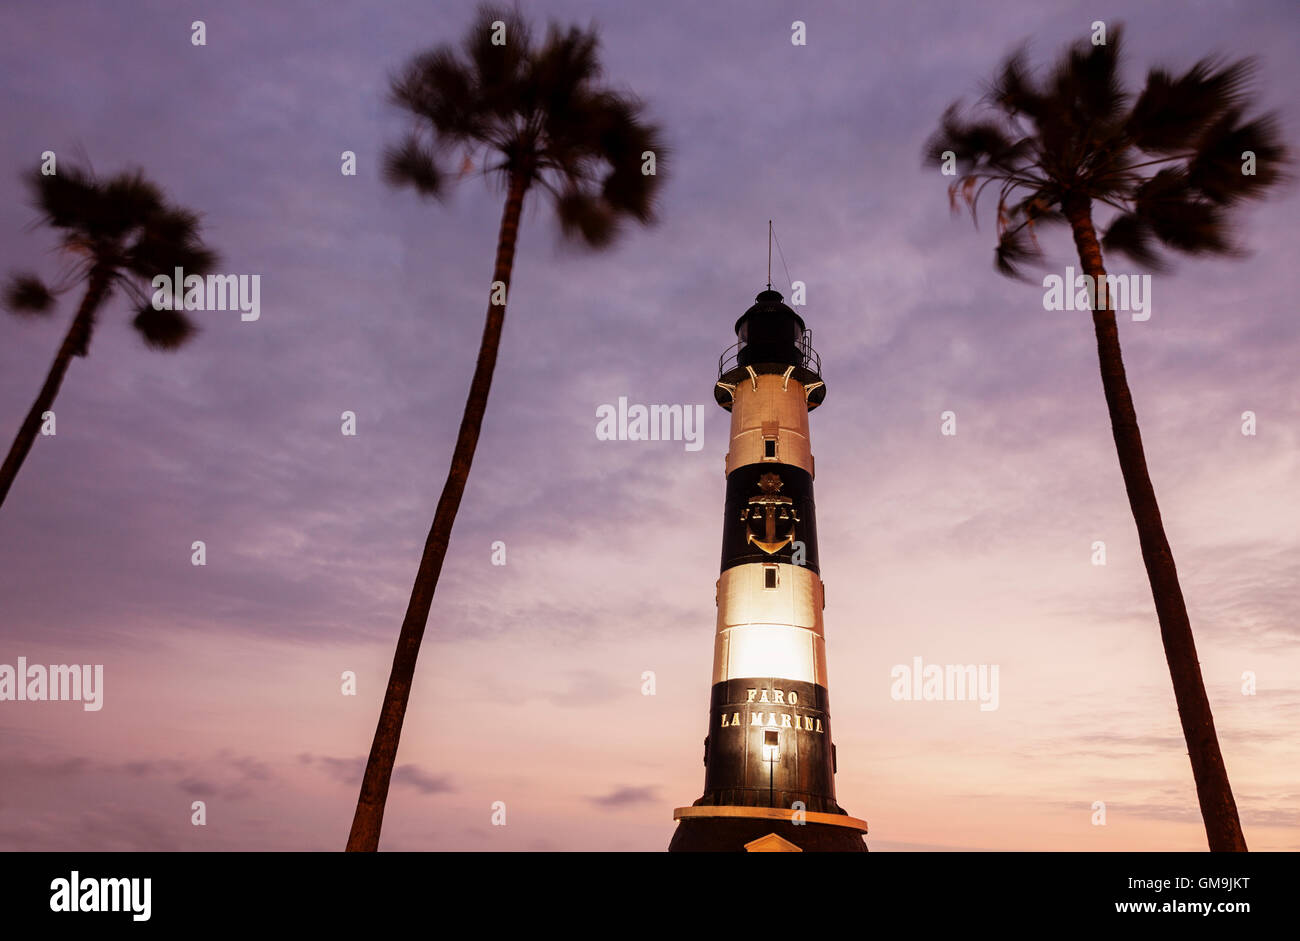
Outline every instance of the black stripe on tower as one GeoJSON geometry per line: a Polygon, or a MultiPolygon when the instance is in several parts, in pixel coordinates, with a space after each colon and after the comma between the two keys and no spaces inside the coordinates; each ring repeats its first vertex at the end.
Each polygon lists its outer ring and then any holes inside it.
{"type": "Polygon", "coordinates": [[[834,761],[827,690],[822,686],[778,678],[739,678],[714,684],[712,688],[705,793],[696,805],[767,806],[788,808],[796,801],[802,801],[809,812],[844,814],[834,797],[834,761]],[[779,747],[778,761],[765,761],[763,748],[773,731],[779,747]]]}
{"type": "Polygon", "coordinates": [[[817,545],[812,475],[797,466],[772,462],[764,462],[739,466],[728,475],[724,519],[721,570],[748,563],[775,562],[792,563],[796,547],[802,546],[802,564],[820,575],[817,545]]]}

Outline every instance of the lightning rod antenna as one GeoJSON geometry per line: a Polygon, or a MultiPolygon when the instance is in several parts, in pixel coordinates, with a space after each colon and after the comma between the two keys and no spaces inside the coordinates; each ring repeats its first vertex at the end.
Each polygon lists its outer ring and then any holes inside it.
{"type": "Polygon", "coordinates": [[[771,260],[772,238],[772,220],[769,220],[769,241],[768,248],[767,271],[767,289],[771,291],[771,260]]]}

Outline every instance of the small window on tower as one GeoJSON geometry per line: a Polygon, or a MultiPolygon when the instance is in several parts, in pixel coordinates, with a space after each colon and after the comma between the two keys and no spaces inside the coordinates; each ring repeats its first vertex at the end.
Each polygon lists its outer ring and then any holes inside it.
{"type": "Polygon", "coordinates": [[[776,448],[777,444],[775,437],[768,437],[764,439],[764,459],[769,460],[774,460],[777,456],[776,448]]]}
{"type": "Polygon", "coordinates": [[[772,565],[764,566],[764,589],[773,589],[777,588],[777,575],[778,571],[776,566],[772,565]]]}

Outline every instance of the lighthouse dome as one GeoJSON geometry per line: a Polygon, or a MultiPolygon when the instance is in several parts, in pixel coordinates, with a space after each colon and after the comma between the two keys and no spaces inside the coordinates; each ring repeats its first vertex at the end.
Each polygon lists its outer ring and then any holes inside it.
{"type": "Polygon", "coordinates": [[[770,288],[759,293],[754,304],[737,320],[735,328],[740,348],[737,355],[737,364],[743,366],[764,363],[780,363],[802,367],[807,358],[801,346],[806,328],[803,319],[783,302],[783,294],[770,288]]]}

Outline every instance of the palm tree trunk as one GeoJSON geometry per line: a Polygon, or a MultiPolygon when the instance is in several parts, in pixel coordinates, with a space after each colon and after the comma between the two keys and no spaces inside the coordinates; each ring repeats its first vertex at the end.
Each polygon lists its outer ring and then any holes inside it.
{"type": "Polygon", "coordinates": [[[94,267],[90,272],[86,294],[61,345],[35,402],[24,420],[0,469],[0,506],[2,506],[17,474],[35,442],[43,421],[43,416],[53,405],[73,356],[87,354],[96,311],[108,294],[110,282],[110,272],[94,267]]]}
{"type": "Polygon", "coordinates": [[[1103,385],[1119,461],[1161,629],[1161,635],[1211,851],[1247,851],[1247,847],[1220,748],[1182,592],[1146,462],[1136,416],[1122,358],[1115,315],[1109,299],[1102,303],[1105,269],[1092,221],[1090,202],[1085,198],[1067,198],[1063,205],[1084,270],[1099,287],[1093,317],[1103,385]]]}
{"type": "MultiPolygon", "coordinates": [[[[449,470],[425,546],[401,630],[347,845],[346,851],[376,851],[394,764],[420,646],[457,511],[463,495],[480,433],[499,348],[506,306],[489,302],[478,358],[449,470]]],[[[504,283],[508,295],[522,206],[529,179],[523,172],[512,174],[500,226],[493,281],[504,283]]]]}

